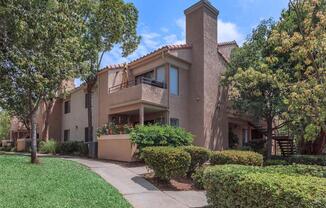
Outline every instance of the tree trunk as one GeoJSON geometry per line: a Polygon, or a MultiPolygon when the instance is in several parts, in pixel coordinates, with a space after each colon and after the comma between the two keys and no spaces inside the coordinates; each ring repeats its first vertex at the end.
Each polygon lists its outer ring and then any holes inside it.
{"type": "Polygon", "coordinates": [[[39,163],[37,156],[37,134],[36,127],[37,129],[36,118],[36,111],[35,109],[32,113],[31,118],[31,141],[32,139],[31,146],[31,163],[35,164],[39,163]]]}
{"type": "Polygon", "coordinates": [[[87,102],[88,118],[88,123],[87,140],[88,142],[92,141],[92,131],[93,127],[92,118],[92,90],[96,82],[96,77],[95,79],[89,80],[87,83],[87,90],[88,98],[87,102]]]}
{"type": "Polygon", "coordinates": [[[272,151],[272,144],[273,128],[273,118],[268,118],[267,121],[267,137],[266,152],[267,150],[266,156],[268,160],[271,159],[272,151]]]}
{"type": "Polygon", "coordinates": [[[45,112],[44,127],[42,133],[42,138],[46,143],[49,139],[49,126],[50,116],[53,110],[54,104],[55,101],[52,98],[51,100],[47,102],[48,101],[44,101],[45,103],[45,108],[46,106],[45,112]]]}
{"type": "Polygon", "coordinates": [[[303,137],[301,140],[300,145],[300,152],[301,154],[314,155],[318,155],[322,154],[324,149],[326,145],[326,135],[325,131],[322,130],[320,133],[319,137],[317,138],[313,141],[305,141],[303,137]]]}

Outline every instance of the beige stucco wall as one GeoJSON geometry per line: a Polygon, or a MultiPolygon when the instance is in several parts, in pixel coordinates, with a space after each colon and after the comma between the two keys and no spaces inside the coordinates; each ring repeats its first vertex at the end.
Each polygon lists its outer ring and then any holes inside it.
{"type": "MultiPolygon", "coordinates": [[[[71,109],[70,113],[64,114],[64,111],[62,110],[62,121],[61,142],[64,138],[64,130],[70,130],[70,141],[85,141],[85,128],[88,127],[88,117],[87,108],[85,108],[85,92],[83,87],[75,91],[66,99],[64,101],[70,100],[70,109],[71,109]]],[[[97,89],[96,87],[92,95],[92,108],[93,116],[92,114],[93,126],[93,137],[96,141],[97,118],[98,112],[98,102],[97,89]]],[[[64,102],[62,102],[62,109],[64,109],[64,102]]]]}
{"type": "Polygon", "coordinates": [[[98,138],[98,158],[101,159],[112,160],[128,162],[134,161],[136,160],[134,156],[136,151],[137,151],[137,147],[136,145],[131,143],[129,135],[123,134],[121,135],[104,135],[98,138]]]}

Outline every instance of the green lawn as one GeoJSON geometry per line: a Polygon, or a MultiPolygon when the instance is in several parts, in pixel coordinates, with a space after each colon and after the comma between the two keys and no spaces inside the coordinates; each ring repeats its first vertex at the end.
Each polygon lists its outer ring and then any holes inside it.
{"type": "Polygon", "coordinates": [[[30,158],[26,157],[12,156],[0,156],[0,207],[7,208],[87,208],[118,208],[131,207],[118,191],[94,173],[90,171],[86,168],[74,162],[60,159],[50,158],[41,158],[41,165],[33,165],[29,163],[30,158]]]}

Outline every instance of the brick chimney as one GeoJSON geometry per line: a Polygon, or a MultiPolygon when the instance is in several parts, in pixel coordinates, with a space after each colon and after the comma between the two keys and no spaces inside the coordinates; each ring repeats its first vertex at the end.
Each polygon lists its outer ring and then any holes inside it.
{"type": "Polygon", "coordinates": [[[217,48],[217,28],[219,11],[207,0],[201,0],[184,11],[186,18],[186,43],[192,45],[192,64],[191,69],[189,72],[189,95],[188,99],[189,107],[189,121],[196,120],[196,122],[190,122],[189,128],[196,136],[194,144],[215,149],[222,149],[225,144],[221,141],[216,141],[220,138],[223,138],[227,132],[222,132],[222,128],[227,130],[227,116],[221,124],[215,120],[226,117],[219,112],[217,114],[218,105],[220,94],[219,82],[223,68],[217,48]]]}

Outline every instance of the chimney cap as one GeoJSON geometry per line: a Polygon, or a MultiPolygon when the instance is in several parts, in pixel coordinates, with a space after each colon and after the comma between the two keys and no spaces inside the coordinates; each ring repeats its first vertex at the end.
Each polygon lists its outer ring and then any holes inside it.
{"type": "Polygon", "coordinates": [[[186,15],[203,6],[210,10],[213,14],[218,15],[219,13],[218,9],[213,6],[209,1],[210,0],[201,0],[199,1],[185,10],[184,13],[185,15],[186,13],[186,15]]]}

